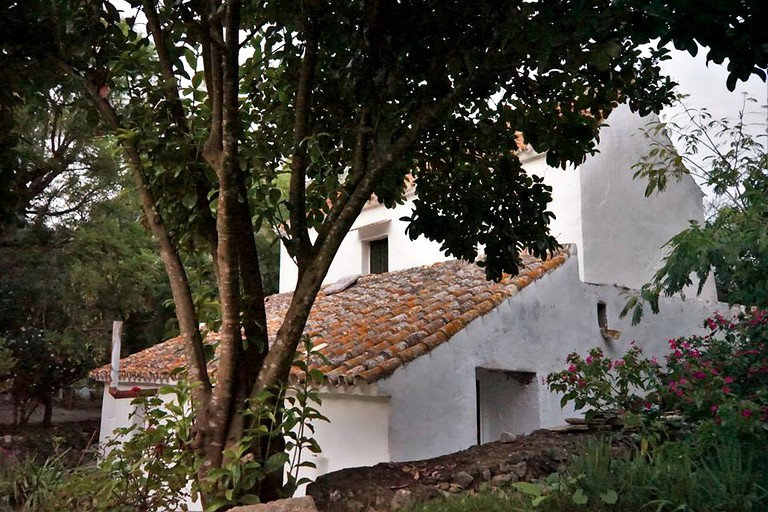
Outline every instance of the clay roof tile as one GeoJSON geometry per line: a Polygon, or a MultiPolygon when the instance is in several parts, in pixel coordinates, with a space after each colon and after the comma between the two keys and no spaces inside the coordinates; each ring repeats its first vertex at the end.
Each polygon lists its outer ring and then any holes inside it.
{"type": "MultiPolygon", "coordinates": [[[[507,276],[499,283],[486,281],[483,269],[457,260],[382,274],[360,276],[355,284],[329,295],[322,292],[317,296],[304,333],[327,345],[320,350],[327,360],[316,358],[311,365],[324,371],[327,379],[332,384],[376,381],[389,375],[408,362],[432,350],[448,340],[474,319],[488,313],[502,302],[565,262],[570,255],[567,247],[543,261],[528,255],[522,255],[523,265],[518,276],[507,276]]],[[[181,336],[167,341],[121,360],[120,379],[124,381],[156,383],[175,380],[172,371],[185,363],[181,336]]],[[[290,304],[292,293],[272,295],[266,303],[270,336],[274,336],[290,304]]],[[[110,366],[106,365],[91,372],[93,379],[109,381],[110,366]]],[[[211,333],[207,338],[209,342],[217,341],[217,334],[211,333]]],[[[215,372],[215,360],[211,364],[215,372]]]]}

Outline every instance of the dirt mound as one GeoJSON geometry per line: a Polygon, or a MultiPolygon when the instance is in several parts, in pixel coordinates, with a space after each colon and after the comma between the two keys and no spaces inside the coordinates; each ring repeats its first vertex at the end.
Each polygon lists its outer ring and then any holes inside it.
{"type": "Polygon", "coordinates": [[[546,430],[539,430],[527,436],[472,447],[466,450],[432,459],[402,463],[382,463],[372,467],[352,468],[324,475],[308,487],[307,493],[313,497],[320,512],[380,512],[397,510],[405,506],[476,489],[484,485],[499,486],[521,480],[528,481],[548,475],[563,468],[574,449],[585,442],[592,434],[581,432],[558,432],[546,430]]]}

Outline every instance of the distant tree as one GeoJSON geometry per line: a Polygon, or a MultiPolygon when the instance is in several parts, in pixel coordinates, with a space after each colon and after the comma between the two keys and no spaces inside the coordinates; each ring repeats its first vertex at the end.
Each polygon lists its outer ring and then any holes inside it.
{"type": "Polygon", "coordinates": [[[682,119],[652,123],[645,132],[650,148],[648,153],[635,167],[635,178],[647,180],[646,195],[664,191],[669,181],[687,175],[693,176],[711,195],[708,218],[702,223],[692,221],[689,227],[668,241],[669,254],[651,282],[644,286],[639,295],[631,298],[624,309],[625,314],[632,310],[634,320],[640,320],[645,302],[657,313],[659,296],[683,292],[686,287],[696,285],[699,294],[708,278],[714,277],[720,300],[751,306],[768,307],[768,178],[768,125],[764,112],[747,112],[747,106],[757,102],[748,98],[736,119],[716,119],[706,110],[683,109],[682,119]]]}
{"type": "Polygon", "coordinates": [[[50,425],[54,393],[83,377],[84,372],[93,367],[96,360],[93,356],[94,352],[79,336],[64,336],[34,328],[28,328],[9,334],[4,339],[14,364],[7,372],[0,372],[0,382],[9,388],[13,401],[14,424],[26,424],[32,414],[41,403],[44,408],[42,424],[50,425]]]}

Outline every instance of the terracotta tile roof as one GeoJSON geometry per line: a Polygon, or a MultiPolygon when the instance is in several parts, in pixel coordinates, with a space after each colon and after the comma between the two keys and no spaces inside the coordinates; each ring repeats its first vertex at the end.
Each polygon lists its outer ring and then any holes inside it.
{"type": "MultiPolygon", "coordinates": [[[[486,281],[483,270],[474,265],[458,261],[451,261],[389,273],[361,276],[354,285],[333,294],[319,293],[304,332],[313,338],[315,346],[324,345],[319,351],[328,359],[326,364],[318,358],[312,364],[323,371],[331,384],[352,384],[360,381],[370,383],[390,375],[398,368],[444,343],[473,320],[491,311],[503,301],[565,262],[569,256],[569,249],[565,248],[545,261],[527,255],[523,256],[524,267],[517,277],[506,276],[500,283],[486,281]]],[[[177,337],[121,360],[120,381],[141,382],[163,382],[172,379],[171,371],[185,364],[181,338],[177,337]]],[[[290,303],[291,292],[270,296],[266,302],[270,336],[274,336],[290,303]]],[[[110,364],[90,372],[93,378],[103,381],[109,380],[110,364]]],[[[210,334],[208,339],[215,342],[217,334],[210,334]]]]}

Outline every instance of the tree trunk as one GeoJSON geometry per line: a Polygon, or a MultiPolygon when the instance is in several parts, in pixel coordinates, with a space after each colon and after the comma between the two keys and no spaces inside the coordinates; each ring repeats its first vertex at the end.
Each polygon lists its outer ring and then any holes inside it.
{"type": "Polygon", "coordinates": [[[53,402],[51,393],[46,393],[40,399],[44,407],[44,411],[42,421],[42,426],[50,426],[52,422],[52,416],[53,402]]]}

